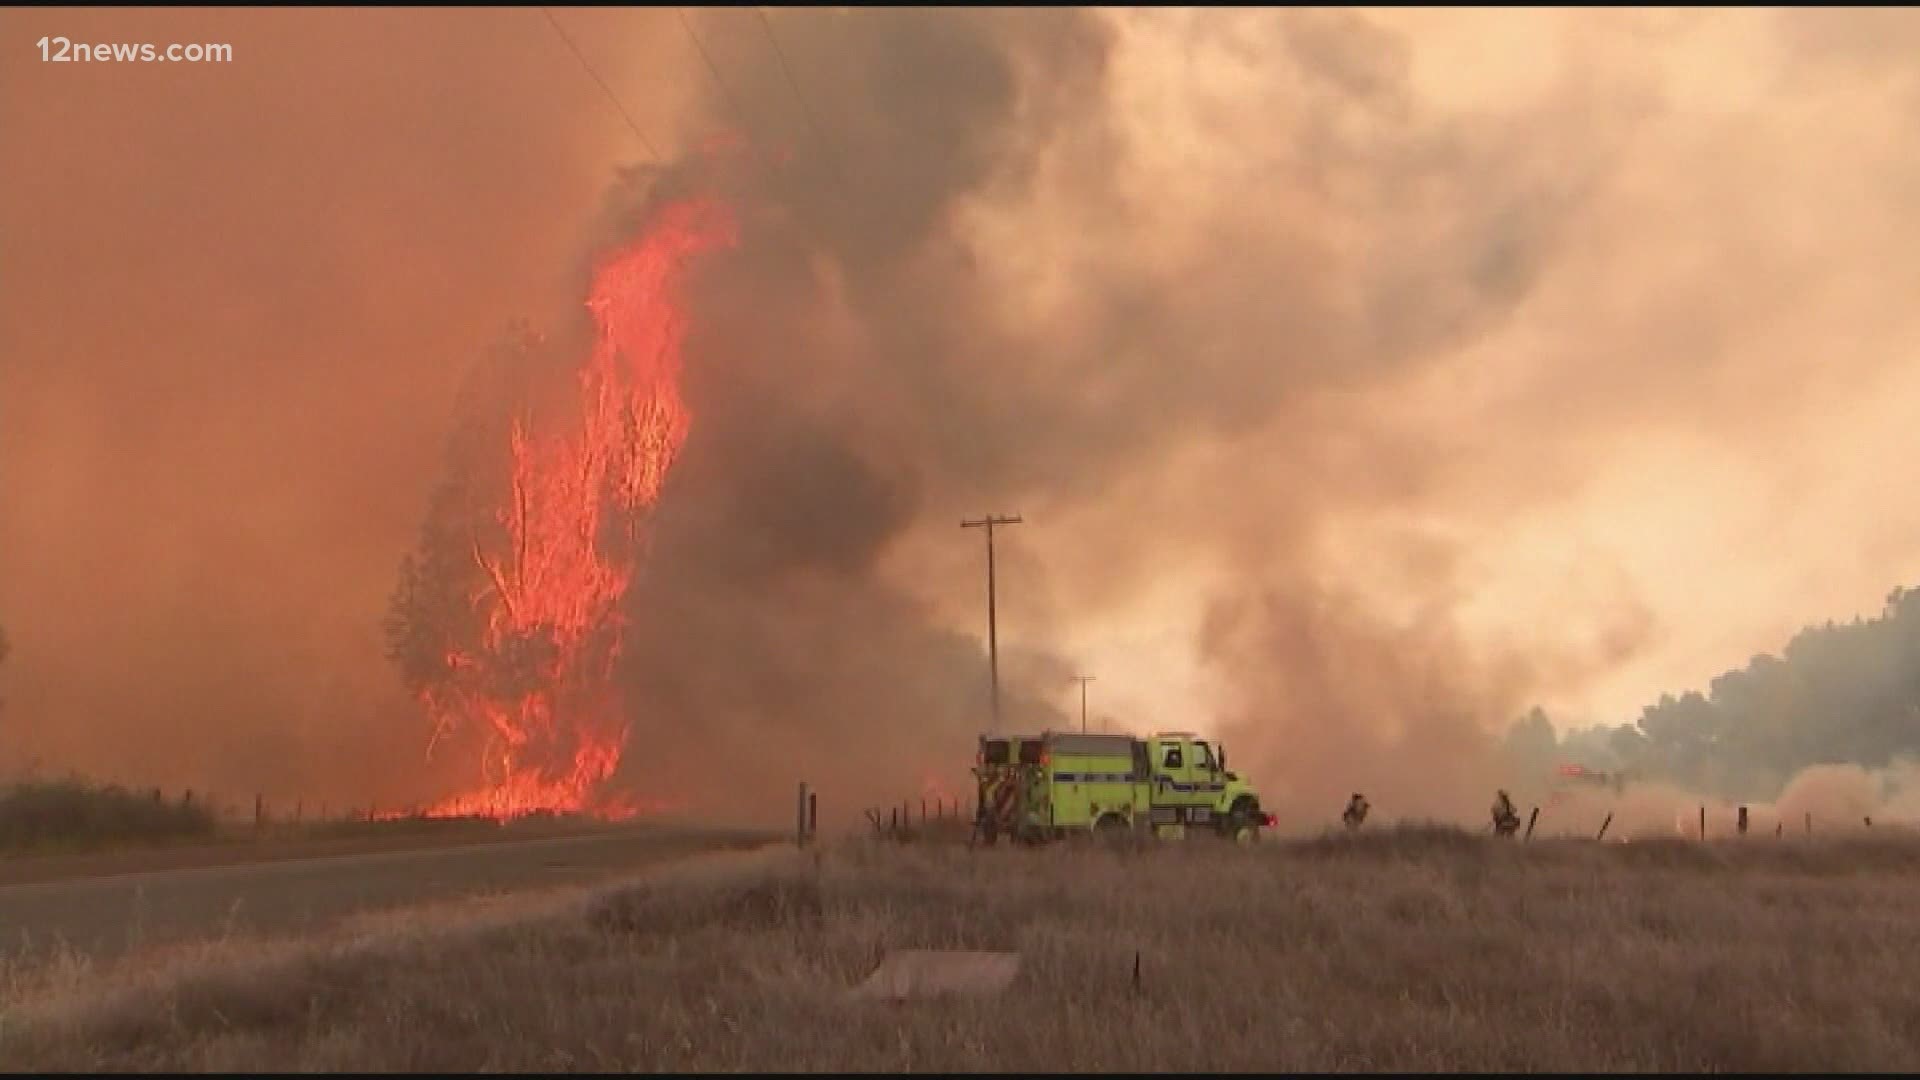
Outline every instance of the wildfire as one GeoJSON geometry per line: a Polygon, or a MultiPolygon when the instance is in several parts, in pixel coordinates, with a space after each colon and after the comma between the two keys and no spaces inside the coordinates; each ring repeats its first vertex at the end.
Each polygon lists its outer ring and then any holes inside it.
{"type": "Polygon", "coordinates": [[[925,801],[940,806],[961,805],[961,796],[944,782],[931,770],[923,770],[921,780],[921,798],[925,801]]]}
{"type": "Polygon", "coordinates": [[[613,676],[623,637],[621,602],[645,553],[645,512],[654,504],[689,430],[690,415],[678,392],[685,321],[676,293],[683,266],[692,257],[737,240],[733,218],[715,201],[695,199],[666,206],[637,238],[606,256],[594,270],[587,304],[597,333],[578,370],[578,421],[559,430],[536,430],[529,416],[516,417],[509,435],[509,495],[496,514],[504,538],[490,548],[475,537],[471,554],[487,580],[471,602],[484,628],[478,649],[446,654],[446,678],[419,693],[438,738],[465,723],[483,723],[489,731],[478,788],[443,800],[423,812],[429,816],[481,815],[505,819],[538,812],[586,812],[616,820],[659,807],[599,790],[619,764],[628,731],[627,711],[613,676]]]}

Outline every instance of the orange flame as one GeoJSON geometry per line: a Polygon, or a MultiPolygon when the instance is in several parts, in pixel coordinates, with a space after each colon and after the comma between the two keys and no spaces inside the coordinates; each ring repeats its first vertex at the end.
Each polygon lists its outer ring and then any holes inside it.
{"type": "Polygon", "coordinates": [[[922,770],[921,796],[924,800],[942,805],[958,805],[962,797],[932,770],[922,770]]]}
{"type": "Polygon", "coordinates": [[[689,430],[690,413],[678,393],[685,322],[675,290],[687,259],[737,241],[733,219],[718,202],[695,199],[667,206],[635,240],[605,257],[595,269],[587,304],[597,331],[592,347],[579,372],[578,430],[550,433],[533,431],[527,416],[516,417],[510,432],[510,499],[497,513],[506,539],[492,552],[475,539],[472,553],[488,583],[471,601],[485,626],[478,650],[446,656],[450,679],[420,694],[438,739],[464,722],[483,722],[490,730],[479,787],[426,808],[426,816],[481,815],[504,819],[540,812],[586,812],[616,820],[664,806],[600,791],[619,763],[628,732],[626,709],[612,675],[624,633],[620,605],[644,551],[644,512],[654,504],[689,430]]]}

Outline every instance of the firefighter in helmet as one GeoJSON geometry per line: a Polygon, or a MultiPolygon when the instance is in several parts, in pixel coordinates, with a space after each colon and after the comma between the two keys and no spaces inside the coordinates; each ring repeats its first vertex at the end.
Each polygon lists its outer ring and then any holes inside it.
{"type": "Polygon", "coordinates": [[[1520,818],[1507,792],[1503,789],[1497,792],[1491,811],[1495,833],[1500,836],[1511,836],[1516,832],[1520,824],[1520,818]]]}
{"type": "Polygon", "coordinates": [[[1363,823],[1368,813],[1370,807],[1363,794],[1354,792],[1341,817],[1348,830],[1357,830],[1363,823]]]}

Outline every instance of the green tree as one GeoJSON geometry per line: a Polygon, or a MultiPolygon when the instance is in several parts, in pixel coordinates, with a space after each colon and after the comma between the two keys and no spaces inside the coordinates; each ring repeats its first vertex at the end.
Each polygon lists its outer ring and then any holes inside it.
{"type": "Polygon", "coordinates": [[[1559,751],[1564,761],[1611,773],[1620,769],[1626,764],[1614,745],[1612,729],[1600,725],[1569,730],[1562,736],[1559,751]]]}
{"type": "Polygon", "coordinates": [[[1536,705],[1510,725],[1503,741],[1503,751],[1514,766],[1530,772],[1542,772],[1551,768],[1559,752],[1558,736],[1550,719],[1543,709],[1536,705]]]}
{"type": "Polygon", "coordinates": [[[1630,772],[1646,772],[1650,753],[1649,740],[1637,726],[1629,723],[1617,725],[1605,731],[1606,743],[1621,768],[1630,772]]]}
{"type": "Polygon", "coordinates": [[[1647,772],[1730,796],[1768,798],[1795,772],[1812,764],[1843,762],[1879,767],[1902,755],[1920,754],[1920,588],[1894,588],[1878,618],[1810,626],[1795,634],[1778,655],[1756,655],[1745,667],[1724,672],[1710,682],[1707,693],[1667,694],[1645,709],[1635,725],[1615,731],[1611,738],[1624,763],[1641,762],[1647,772]]]}
{"type": "Polygon", "coordinates": [[[473,598],[488,586],[475,553],[499,526],[489,508],[499,505],[505,475],[508,426],[517,406],[527,398],[527,385],[542,354],[540,338],[519,323],[471,369],[460,391],[445,454],[444,476],[431,494],[414,550],[402,556],[382,626],[388,659],[396,664],[404,685],[416,693],[456,676],[449,666],[449,655],[474,653],[483,629],[473,607],[473,598]]]}

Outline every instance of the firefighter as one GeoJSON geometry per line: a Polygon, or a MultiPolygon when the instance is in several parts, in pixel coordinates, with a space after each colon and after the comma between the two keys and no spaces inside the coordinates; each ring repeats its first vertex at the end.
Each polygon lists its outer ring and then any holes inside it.
{"type": "Polygon", "coordinates": [[[1496,836],[1511,836],[1518,830],[1520,819],[1507,792],[1503,789],[1498,791],[1492,807],[1492,817],[1496,836]]]}
{"type": "Polygon", "coordinates": [[[1362,793],[1353,793],[1343,813],[1342,818],[1348,830],[1357,830],[1363,823],[1370,808],[1362,793]]]}

